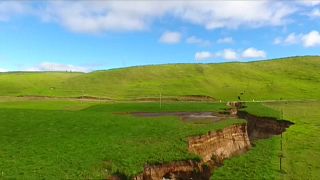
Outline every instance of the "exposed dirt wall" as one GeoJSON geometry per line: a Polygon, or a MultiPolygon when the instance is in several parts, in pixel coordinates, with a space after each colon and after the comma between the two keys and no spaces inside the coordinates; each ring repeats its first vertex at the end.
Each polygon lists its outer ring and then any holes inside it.
{"type": "Polygon", "coordinates": [[[276,118],[268,117],[259,117],[248,113],[244,111],[240,111],[236,114],[239,118],[247,120],[248,134],[251,142],[257,139],[262,139],[269,138],[274,135],[279,135],[287,129],[285,128],[287,128],[293,124],[292,122],[284,120],[277,120],[276,118]]]}
{"type": "Polygon", "coordinates": [[[189,148],[188,146],[189,151],[200,156],[205,163],[213,159],[220,162],[235,155],[245,151],[250,148],[250,143],[247,132],[247,128],[245,124],[241,125],[234,125],[230,127],[224,129],[220,131],[213,132],[206,135],[201,136],[197,137],[193,137],[189,139],[189,148]]]}
{"type": "Polygon", "coordinates": [[[220,131],[210,132],[205,135],[189,138],[188,143],[188,148],[189,152],[193,153],[200,156],[203,160],[200,162],[193,161],[181,162],[175,162],[167,164],[157,165],[149,165],[144,168],[144,172],[133,179],[140,180],[157,180],[165,178],[170,179],[209,179],[211,175],[213,169],[220,166],[224,160],[233,156],[249,150],[250,146],[250,142],[247,133],[247,129],[245,124],[239,124],[224,129],[220,131]]]}
{"type": "MultiPolygon", "coordinates": [[[[174,162],[166,164],[152,165],[146,165],[143,172],[132,179],[138,180],[158,180],[162,179],[203,180],[209,180],[214,170],[222,165],[224,160],[243,153],[249,150],[253,142],[258,139],[269,138],[274,135],[278,135],[285,131],[289,126],[294,124],[289,121],[266,117],[259,117],[243,111],[237,111],[236,115],[228,115],[229,118],[239,118],[247,120],[247,123],[234,125],[215,132],[209,132],[204,135],[188,138],[188,151],[197,155],[203,160],[199,161],[195,161],[191,160],[187,161],[174,162]]],[[[152,117],[174,115],[179,116],[183,120],[185,116],[192,117],[194,121],[202,119],[204,115],[208,116],[209,115],[214,119],[218,117],[224,119],[227,117],[220,115],[207,114],[210,112],[192,113],[181,113],[165,113],[161,114],[157,113],[135,113],[135,115],[148,117],[152,117]]],[[[116,179],[123,179],[118,177],[113,177],[116,179]]]]}

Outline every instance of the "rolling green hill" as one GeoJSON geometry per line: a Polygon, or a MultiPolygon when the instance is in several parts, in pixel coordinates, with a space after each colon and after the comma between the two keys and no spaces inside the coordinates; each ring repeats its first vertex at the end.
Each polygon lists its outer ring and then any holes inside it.
{"type": "Polygon", "coordinates": [[[160,90],[164,97],[174,97],[196,95],[200,95],[209,96],[217,100],[232,100],[236,99],[240,93],[244,94],[240,97],[244,100],[264,100],[291,99],[320,99],[320,56],[310,57],[296,57],[265,61],[245,63],[199,64],[185,64],[142,66],[108,70],[88,73],[55,73],[51,72],[41,73],[0,73],[0,96],[17,96],[21,95],[32,96],[49,96],[70,97],[89,96],[102,97],[121,100],[122,99],[153,98],[159,97],[160,90]]]}

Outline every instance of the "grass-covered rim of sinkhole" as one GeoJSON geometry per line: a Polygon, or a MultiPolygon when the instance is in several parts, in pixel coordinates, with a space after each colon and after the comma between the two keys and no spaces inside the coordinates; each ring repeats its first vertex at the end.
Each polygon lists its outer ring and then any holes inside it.
{"type": "Polygon", "coordinates": [[[215,103],[164,103],[160,110],[159,103],[117,103],[95,104],[78,104],[74,102],[57,102],[35,101],[22,103],[6,102],[0,102],[0,164],[1,178],[44,178],[48,179],[65,178],[71,179],[84,178],[105,178],[116,172],[120,172],[130,176],[136,175],[142,171],[145,164],[153,164],[192,159],[199,161],[199,157],[189,153],[187,149],[187,137],[194,136],[221,129],[234,124],[245,123],[245,120],[235,119],[223,121],[213,124],[203,124],[185,123],[175,117],[143,118],[134,117],[129,115],[116,115],[115,112],[130,112],[141,111],[145,112],[190,111],[221,111],[226,105],[215,103]]]}

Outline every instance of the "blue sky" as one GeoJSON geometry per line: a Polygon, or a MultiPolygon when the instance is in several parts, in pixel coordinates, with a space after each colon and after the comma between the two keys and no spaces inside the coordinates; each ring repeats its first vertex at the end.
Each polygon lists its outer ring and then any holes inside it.
{"type": "Polygon", "coordinates": [[[320,45],[320,1],[275,1],[271,0],[251,1],[165,1],[142,1],[52,1],[0,1],[0,71],[63,71],[67,70],[88,72],[94,70],[140,65],[175,63],[212,63],[236,61],[249,61],[301,55],[319,55],[320,45]]]}

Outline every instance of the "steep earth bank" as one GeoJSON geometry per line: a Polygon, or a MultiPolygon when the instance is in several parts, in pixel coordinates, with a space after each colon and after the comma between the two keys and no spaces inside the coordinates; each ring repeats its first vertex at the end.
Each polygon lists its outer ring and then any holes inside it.
{"type": "MultiPolygon", "coordinates": [[[[230,115],[229,118],[239,118],[247,120],[247,124],[237,124],[215,132],[208,132],[207,134],[195,137],[190,137],[188,140],[188,149],[190,153],[193,153],[201,157],[201,161],[197,161],[193,160],[174,162],[166,164],[152,165],[146,165],[143,172],[132,178],[136,180],[148,180],[171,179],[185,179],[204,180],[209,179],[215,169],[223,165],[224,160],[244,153],[249,150],[254,141],[258,139],[269,138],[274,135],[278,135],[285,131],[289,126],[294,124],[289,121],[283,120],[278,120],[274,118],[266,117],[259,117],[248,113],[244,111],[240,111],[235,115],[230,115]]],[[[139,116],[153,117],[162,116],[159,113],[135,113],[139,116]]],[[[174,113],[183,120],[188,115],[185,113],[174,113]]],[[[203,119],[204,115],[208,116],[208,112],[202,112],[197,114],[199,115],[199,120],[203,119]]],[[[193,120],[196,120],[195,113],[191,113],[193,120]]],[[[214,114],[212,118],[216,119],[219,115],[214,114]]],[[[121,179],[121,178],[114,176],[110,179],[121,179]]],[[[225,116],[221,115],[220,117],[225,120],[225,116]]],[[[168,113],[163,113],[164,117],[168,115],[168,113]]]]}

